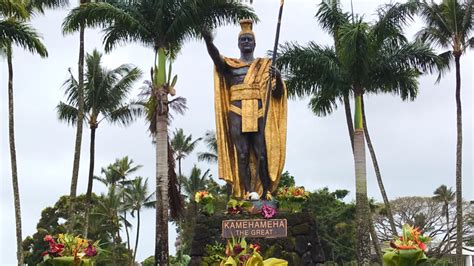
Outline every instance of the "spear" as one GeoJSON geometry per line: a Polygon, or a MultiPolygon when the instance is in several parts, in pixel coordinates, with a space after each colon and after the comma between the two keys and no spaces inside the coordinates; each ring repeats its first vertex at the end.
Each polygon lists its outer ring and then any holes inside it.
{"type": "MultiPolygon", "coordinates": [[[[279,40],[280,31],[281,25],[281,21],[284,3],[284,0],[280,0],[280,5],[277,24],[276,33],[273,52],[272,57],[272,67],[276,67],[276,58],[279,40]]],[[[267,89],[265,109],[263,120],[264,125],[263,130],[265,130],[265,127],[268,115],[270,99],[273,75],[270,75],[270,78],[268,82],[267,89]]]]}

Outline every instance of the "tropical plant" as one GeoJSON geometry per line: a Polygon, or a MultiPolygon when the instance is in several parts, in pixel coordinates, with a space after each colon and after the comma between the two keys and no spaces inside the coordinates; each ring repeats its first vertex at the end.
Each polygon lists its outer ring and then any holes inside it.
{"type": "MultiPolygon", "coordinates": [[[[95,142],[96,130],[101,122],[105,120],[111,123],[116,123],[125,126],[131,123],[135,118],[141,114],[141,109],[132,102],[128,103],[126,102],[128,94],[134,82],[141,77],[141,72],[138,68],[124,64],[112,70],[107,69],[101,65],[101,60],[102,56],[96,49],[92,53],[86,56],[86,65],[87,69],[85,77],[84,88],[84,118],[83,122],[89,125],[91,132],[89,174],[87,191],[86,195],[89,200],[92,192],[95,151],[95,142]]],[[[60,102],[57,107],[58,115],[59,119],[73,125],[83,123],[79,118],[79,110],[78,106],[79,102],[79,84],[71,72],[70,77],[63,85],[66,89],[67,103],[60,102]]],[[[86,215],[86,226],[84,235],[87,236],[88,228],[88,220],[86,215]]]]}
{"type": "MultiPolygon", "coordinates": [[[[106,168],[102,168],[101,172],[105,177],[100,177],[94,176],[94,179],[98,180],[104,184],[108,187],[115,189],[117,184],[119,185],[118,187],[123,191],[126,185],[129,185],[131,181],[127,180],[127,176],[133,173],[142,167],[141,165],[132,166],[134,162],[126,156],[116,160],[113,164],[109,164],[106,168]]],[[[128,229],[130,225],[127,220],[127,211],[128,211],[125,207],[122,211],[125,230],[127,238],[127,248],[130,249],[130,238],[128,229]]],[[[122,194],[122,201],[125,201],[123,192],[122,194]]]]}
{"type": "Polygon", "coordinates": [[[402,227],[402,235],[397,237],[392,241],[390,243],[391,248],[384,250],[385,254],[384,253],[383,259],[386,265],[395,266],[414,266],[420,264],[428,259],[425,253],[427,248],[426,244],[430,241],[430,238],[424,236],[419,228],[415,228],[407,224],[402,227]]]}
{"type": "Polygon", "coordinates": [[[137,225],[136,234],[135,245],[133,253],[133,261],[135,261],[136,257],[139,240],[140,226],[140,213],[143,208],[153,208],[156,204],[153,198],[155,193],[154,192],[150,194],[148,191],[148,178],[144,180],[142,177],[136,177],[130,184],[129,186],[125,187],[124,191],[125,199],[123,208],[131,210],[132,217],[134,217],[136,211],[137,219],[137,225]]]}
{"type": "Polygon", "coordinates": [[[214,131],[207,131],[205,134],[203,141],[205,142],[208,149],[208,151],[206,152],[199,152],[198,155],[198,161],[206,161],[210,163],[216,163],[218,158],[217,157],[217,142],[216,138],[215,133],[214,131]]]}
{"type": "MultiPolygon", "coordinates": [[[[449,226],[446,226],[446,220],[442,218],[445,216],[444,209],[445,205],[431,197],[403,197],[391,201],[394,217],[397,227],[401,227],[407,223],[420,228],[424,234],[432,239],[428,253],[429,257],[435,257],[440,258],[452,252],[455,248],[454,244],[456,237],[456,205],[451,203],[448,207],[448,211],[451,218],[449,226]]],[[[382,207],[375,216],[377,234],[379,239],[383,241],[391,241],[393,237],[390,232],[386,216],[383,213],[384,209],[382,207]]],[[[465,245],[474,239],[474,230],[468,202],[464,202],[463,207],[463,225],[462,232],[465,245]]]]}
{"type": "MultiPolygon", "coordinates": [[[[442,216],[443,214],[446,218],[446,225],[447,239],[450,239],[449,234],[450,230],[449,211],[449,204],[455,199],[455,195],[451,188],[448,189],[446,185],[440,185],[434,192],[433,200],[443,203],[442,216]]],[[[449,249],[450,245],[449,241],[445,247],[449,249]]]]}
{"type": "MultiPolygon", "coordinates": [[[[36,11],[42,10],[43,6],[42,4],[35,2],[35,5],[27,5],[27,2],[16,0],[0,0],[0,50],[7,56],[8,74],[8,85],[9,141],[13,190],[16,228],[16,234],[17,254],[18,265],[23,265],[22,239],[21,212],[16,153],[14,125],[13,70],[13,63],[12,54],[13,46],[18,46],[32,53],[37,54],[44,58],[48,55],[46,48],[42,42],[39,33],[32,27],[28,23],[30,16],[36,11]]],[[[58,7],[60,1],[50,1],[51,7],[58,7]]]]}
{"type": "MultiPolygon", "coordinates": [[[[418,88],[417,77],[425,70],[431,70],[434,64],[438,63],[437,58],[430,48],[420,42],[410,42],[404,37],[402,27],[410,20],[413,7],[410,3],[388,5],[379,10],[379,19],[373,24],[369,24],[353,14],[351,23],[347,18],[342,22],[322,24],[336,35],[335,48],[320,46],[311,41],[308,46],[304,47],[294,43],[288,43],[284,45],[278,63],[287,73],[290,94],[300,96],[311,95],[310,106],[314,113],[321,115],[329,114],[337,107],[338,99],[343,99],[345,94],[353,94],[355,98],[354,131],[354,154],[356,178],[356,191],[358,232],[358,259],[359,264],[368,263],[370,253],[368,249],[370,227],[367,196],[365,161],[365,136],[363,112],[363,94],[368,93],[391,93],[399,95],[404,99],[415,99],[418,88]],[[333,28],[332,24],[339,25],[333,28]]],[[[348,14],[337,17],[345,18],[348,14]]]]}
{"type": "MultiPolygon", "coordinates": [[[[454,58],[456,77],[455,93],[456,103],[456,129],[457,133],[456,142],[456,183],[457,225],[456,254],[458,263],[462,262],[462,235],[460,230],[463,226],[461,217],[463,216],[462,211],[462,118],[461,95],[461,68],[460,61],[461,57],[470,47],[474,49],[474,37],[472,34],[474,26],[474,0],[444,0],[439,3],[424,0],[416,1],[420,6],[420,14],[425,23],[425,27],[416,34],[422,40],[448,50],[439,55],[451,63],[454,58]]],[[[443,72],[450,67],[441,69],[438,82],[443,72]]]]}
{"type": "Polygon", "coordinates": [[[192,139],[192,135],[185,135],[183,129],[179,128],[181,129],[176,129],[170,142],[174,152],[175,161],[176,159],[178,162],[178,173],[180,177],[182,175],[181,168],[181,160],[182,160],[193,151],[198,143],[202,138],[198,138],[194,140],[192,139]]]}
{"type": "Polygon", "coordinates": [[[81,26],[105,26],[105,32],[104,44],[107,52],[120,43],[127,42],[138,42],[153,49],[155,56],[154,65],[152,73],[153,91],[147,105],[147,116],[151,124],[156,124],[151,130],[156,142],[156,152],[157,166],[156,173],[157,201],[156,258],[156,262],[164,265],[168,263],[168,190],[168,172],[167,153],[168,138],[167,134],[168,94],[173,94],[176,79],[167,79],[166,62],[175,56],[186,40],[199,37],[202,27],[215,27],[229,23],[236,23],[242,18],[256,18],[255,14],[246,6],[236,1],[220,0],[172,0],[147,0],[143,1],[112,1],[108,3],[89,3],[72,10],[65,23],[71,29],[77,29],[81,26]]]}

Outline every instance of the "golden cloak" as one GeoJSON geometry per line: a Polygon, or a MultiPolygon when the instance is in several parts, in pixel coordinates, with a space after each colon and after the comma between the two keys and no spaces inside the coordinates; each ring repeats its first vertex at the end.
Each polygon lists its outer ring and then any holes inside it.
{"type": "MultiPolygon", "coordinates": [[[[228,120],[228,116],[230,105],[230,92],[224,78],[215,69],[214,76],[216,130],[218,161],[218,172],[219,178],[224,180],[232,185],[234,197],[241,198],[245,196],[245,190],[243,185],[240,181],[238,171],[237,152],[230,135],[228,120]]],[[[279,179],[284,166],[286,150],[287,110],[287,92],[284,84],[284,92],[282,96],[278,98],[271,96],[267,121],[265,131],[265,139],[267,156],[268,170],[271,181],[270,192],[275,191],[278,185],[279,179]]],[[[257,58],[250,64],[245,63],[237,59],[229,58],[224,58],[227,65],[233,68],[250,67],[244,80],[253,80],[253,84],[258,85],[260,92],[260,99],[265,111],[267,89],[269,77],[269,68],[271,65],[271,60],[267,58],[257,58]]],[[[250,162],[251,182],[252,190],[262,194],[262,185],[258,176],[257,165],[257,161],[251,148],[250,155],[250,162]]]]}

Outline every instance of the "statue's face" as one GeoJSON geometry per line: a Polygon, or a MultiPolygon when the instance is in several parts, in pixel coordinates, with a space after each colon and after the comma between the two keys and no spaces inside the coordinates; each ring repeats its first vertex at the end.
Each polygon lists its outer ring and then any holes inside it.
{"type": "Polygon", "coordinates": [[[251,34],[243,34],[239,36],[238,42],[238,46],[241,52],[244,53],[251,53],[254,51],[256,44],[254,36],[251,34]]]}

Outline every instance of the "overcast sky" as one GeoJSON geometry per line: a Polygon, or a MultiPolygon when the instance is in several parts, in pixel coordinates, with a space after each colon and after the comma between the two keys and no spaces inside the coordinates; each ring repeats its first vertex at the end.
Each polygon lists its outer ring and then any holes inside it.
{"type": "MultiPolygon", "coordinates": [[[[55,108],[60,100],[65,100],[62,84],[68,77],[68,67],[77,74],[78,35],[61,36],[60,25],[68,10],[46,12],[46,16],[34,18],[32,23],[43,35],[49,55],[46,60],[14,48],[15,125],[19,183],[21,202],[23,237],[33,234],[43,208],[53,205],[61,195],[69,194],[74,148],[75,128],[58,121],[55,108]]],[[[456,127],[454,70],[436,85],[434,75],[421,77],[419,97],[413,102],[405,102],[393,95],[366,95],[367,122],[389,198],[393,199],[404,196],[430,196],[440,184],[455,188],[455,159],[456,127]]],[[[308,98],[289,102],[286,170],[295,176],[296,183],[312,190],[324,187],[350,190],[349,200],[354,199],[354,165],[343,110],[338,110],[328,117],[317,117],[307,108],[308,98]]],[[[202,42],[192,41],[185,45],[173,67],[174,73],[178,73],[177,94],[187,98],[189,109],[184,116],[177,116],[169,130],[180,128],[195,138],[203,136],[206,130],[214,130],[213,85],[212,63],[202,42]]],[[[97,130],[95,174],[100,174],[100,168],[127,155],[143,167],[136,174],[150,179],[149,184],[154,187],[154,150],[145,121],[141,119],[126,128],[102,123],[97,130]]],[[[8,142],[7,75],[6,61],[2,60],[0,74],[1,172],[0,265],[15,265],[15,225],[8,142]]],[[[288,0],[285,4],[280,41],[296,41],[302,45],[311,40],[321,44],[332,44],[330,37],[320,29],[314,18],[319,1],[303,0],[288,0]]],[[[464,139],[463,158],[464,198],[474,200],[472,163],[473,111],[473,54],[469,51],[461,60],[462,73],[463,127],[464,139]]],[[[261,56],[273,46],[279,0],[255,0],[253,5],[261,21],[254,29],[257,41],[256,56],[261,56]]],[[[131,63],[141,68],[147,77],[154,58],[152,50],[135,44],[128,44],[103,57],[104,64],[111,69],[125,63],[131,63]]],[[[139,262],[154,253],[154,210],[144,211],[138,258],[139,262]]],[[[236,41],[239,27],[233,26],[218,29],[215,43],[222,55],[239,57],[236,41]]],[[[90,130],[84,126],[81,162],[78,190],[81,194],[86,192],[90,130]]],[[[354,13],[365,14],[366,19],[372,19],[377,6],[390,1],[375,0],[371,1],[354,0],[354,13]]],[[[91,52],[95,47],[103,52],[102,37],[99,30],[87,30],[85,37],[86,52],[91,52]]],[[[381,200],[370,158],[367,152],[367,175],[369,196],[381,200]]],[[[216,178],[216,166],[198,162],[194,153],[183,161],[183,173],[188,174],[195,163],[204,170],[210,168],[216,178]]],[[[406,31],[411,36],[423,25],[418,21],[406,31]]],[[[170,250],[174,253],[175,231],[170,227],[170,250]]],[[[94,193],[103,193],[106,189],[101,183],[94,183],[94,193]]],[[[136,83],[131,96],[136,98],[142,81],[136,83]]],[[[345,10],[350,10],[350,0],[344,0],[342,5],[345,10]]],[[[206,146],[201,143],[195,151],[206,151],[206,146]]]]}

